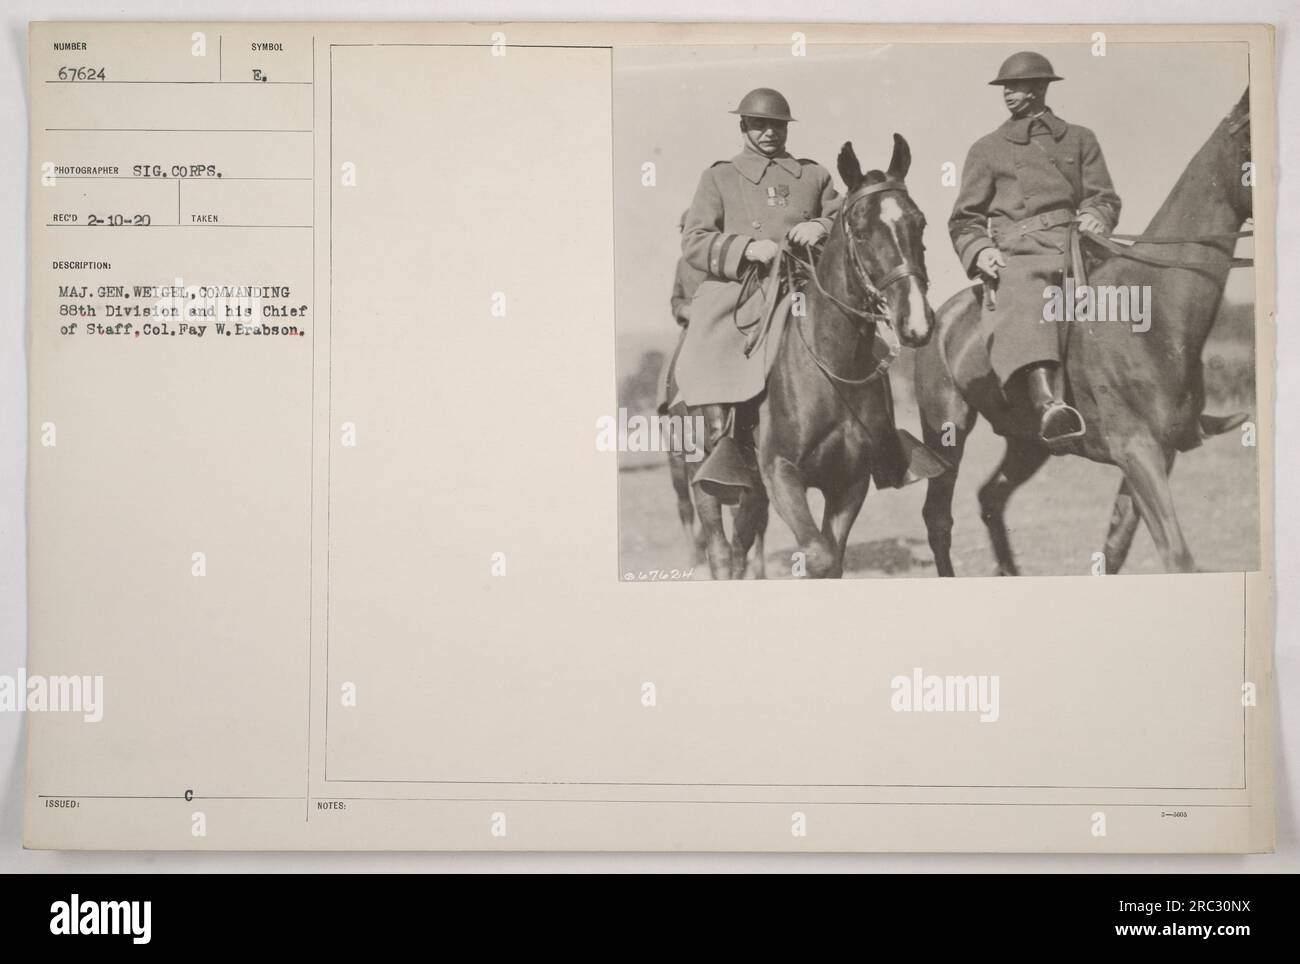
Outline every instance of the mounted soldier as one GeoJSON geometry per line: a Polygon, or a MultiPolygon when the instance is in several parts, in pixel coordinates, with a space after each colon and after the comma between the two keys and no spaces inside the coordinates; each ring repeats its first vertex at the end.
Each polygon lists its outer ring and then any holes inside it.
{"type": "MultiPolygon", "coordinates": [[[[704,274],[691,303],[689,325],[676,362],[676,378],[682,400],[706,417],[708,457],[695,474],[694,482],[723,501],[735,502],[744,491],[759,487],[753,445],[757,398],[764,390],[767,368],[762,354],[746,355],[746,336],[741,323],[742,279],[749,273],[772,271],[783,241],[810,249],[826,238],[841,201],[828,171],[810,159],[794,157],[785,150],[789,122],[793,121],[787,100],[776,90],[761,88],[749,92],[731,113],[739,116],[743,150],[730,160],[716,162],[703,173],[687,215],[682,240],[683,262],[704,274]]],[[[883,406],[872,432],[878,436],[873,472],[878,485],[897,487],[918,477],[907,472],[908,456],[893,423],[892,406],[883,406]]]]}
{"type": "Polygon", "coordinates": [[[1000,86],[1011,118],[973,145],[963,166],[961,187],[948,226],[953,245],[969,277],[984,282],[986,294],[980,323],[989,339],[992,368],[1012,406],[1027,406],[1035,419],[1038,437],[1049,444],[1080,437],[1086,432],[1082,415],[1065,401],[1058,371],[1061,357],[1058,325],[1043,322],[1045,288],[1060,284],[1071,222],[1081,231],[1108,235],[1118,221],[1122,202],[1115,191],[1100,147],[1093,131],[1058,118],[1046,104],[1048,85],[1061,79],[1044,56],[1025,50],[1009,57],[989,85],[1000,86]]]}

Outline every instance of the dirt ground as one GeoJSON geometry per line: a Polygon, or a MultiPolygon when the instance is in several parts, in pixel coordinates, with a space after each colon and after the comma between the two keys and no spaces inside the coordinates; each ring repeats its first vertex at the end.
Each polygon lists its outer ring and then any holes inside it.
{"type": "MultiPolygon", "coordinates": [[[[1027,575],[1090,575],[1093,553],[1102,548],[1120,471],[1071,456],[1055,457],[1011,499],[1007,512],[1008,527],[1022,572],[1027,575]]],[[[1208,571],[1239,571],[1257,568],[1259,519],[1256,449],[1242,445],[1239,431],[1209,440],[1200,449],[1178,456],[1171,482],[1182,525],[1199,568],[1208,571]]],[[[681,532],[665,457],[656,457],[619,472],[621,578],[662,570],[691,568],[693,554],[681,532]]],[[[846,565],[846,578],[897,576],[934,578],[935,570],[921,515],[925,482],[902,489],[870,493],[850,536],[846,565]]],[[[968,442],[954,501],[953,563],[958,576],[992,575],[995,561],[976,504],[976,489],[993,471],[1002,454],[1001,441],[981,421],[968,442]]],[[[789,578],[794,539],[785,523],[774,512],[766,535],[767,578],[789,578]]],[[[1164,571],[1145,526],[1139,528],[1124,574],[1158,573],[1164,571]]],[[[899,399],[898,424],[920,436],[916,407],[899,399]]],[[[707,566],[695,565],[691,579],[709,579],[707,566]]],[[[820,496],[812,493],[813,516],[820,518],[820,496]]]]}

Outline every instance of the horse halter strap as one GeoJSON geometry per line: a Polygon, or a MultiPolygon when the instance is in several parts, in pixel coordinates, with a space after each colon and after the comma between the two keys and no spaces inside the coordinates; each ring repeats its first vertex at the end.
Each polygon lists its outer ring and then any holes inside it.
{"type": "MultiPolygon", "coordinates": [[[[840,386],[863,386],[882,376],[888,369],[898,351],[897,337],[888,326],[890,318],[880,311],[884,301],[884,293],[890,286],[907,277],[918,277],[924,285],[929,283],[924,271],[905,259],[883,276],[878,283],[873,281],[857,250],[857,240],[852,231],[849,215],[853,206],[863,198],[875,194],[889,192],[907,193],[904,182],[888,179],[861,186],[846,198],[841,209],[840,219],[844,229],[848,248],[848,259],[860,283],[866,290],[870,303],[866,311],[849,305],[826,290],[818,277],[815,265],[804,262],[791,252],[790,257],[805,267],[809,276],[821,295],[847,315],[874,323],[884,320],[892,338],[892,354],[878,362],[876,368],[864,377],[851,378],[839,375],[816,353],[803,331],[802,317],[796,325],[796,331],[806,351],[816,366],[828,380],[856,420],[861,424],[848,401],[840,393],[840,386]]],[[[858,334],[862,338],[865,334],[859,327],[858,334]]]]}
{"type": "Polygon", "coordinates": [[[906,185],[900,181],[887,179],[882,181],[861,186],[845,199],[842,210],[841,218],[849,248],[849,259],[860,282],[866,289],[869,297],[878,302],[883,300],[883,294],[890,286],[907,277],[917,277],[924,286],[928,286],[928,279],[923,269],[904,259],[877,282],[873,281],[857,250],[857,239],[853,232],[850,216],[851,209],[861,200],[872,195],[889,192],[896,192],[907,196],[906,185]]]}

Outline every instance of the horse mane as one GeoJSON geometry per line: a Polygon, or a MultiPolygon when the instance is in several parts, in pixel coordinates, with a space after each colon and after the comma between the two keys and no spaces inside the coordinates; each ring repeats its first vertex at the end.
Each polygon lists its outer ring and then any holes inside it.
{"type": "MultiPolygon", "coordinates": [[[[1205,194],[1209,188],[1217,186],[1222,182],[1213,173],[1214,166],[1221,164],[1221,151],[1236,134],[1249,124],[1250,118],[1249,86],[1238,102],[1219,123],[1187,165],[1147,226],[1146,233],[1159,234],[1162,230],[1177,233],[1183,229],[1182,224],[1194,210],[1199,213],[1204,203],[1213,200],[1205,194]],[[1173,213],[1181,207],[1183,216],[1179,217],[1173,213]],[[1196,204],[1189,203],[1189,196],[1198,200],[1196,204]]],[[[1231,203],[1225,198],[1222,203],[1231,203]]]]}
{"type": "Polygon", "coordinates": [[[1234,131],[1249,122],[1250,102],[1250,91],[1248,86],[1240,99],[1224,119],[1223,123],[1228,125],[1230,129],[1234,131]]]}

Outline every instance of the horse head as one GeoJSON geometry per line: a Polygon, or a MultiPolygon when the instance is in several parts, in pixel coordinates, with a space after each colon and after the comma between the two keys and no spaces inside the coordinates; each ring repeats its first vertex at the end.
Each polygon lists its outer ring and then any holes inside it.
{"type": "Polygon", "coordinates": [[[863,173],[851,142],[845,143],[838,157],[838,170],[848,189],[838,219],[844,233],[846,256],[846,282],[855,299],[874,309],[882,309],[903,343],[917,348],[927,342],[933,329],[934,313],[928,302],[923,237],[926,220],[906,190],[904,180],[911,163],[910,146],[902,136],[895,132],[893,153],[888,170],[863,173]]]}
{"type": "Polygon", "coordinates": [[[1222,142],[1221,152],[1224,177],[1229,186],[1229,202],[1241,222],[1253,217],[1253,176],[1249,176],[1251,163],[1250,120],[1250,94],[1248,86],[1239,101],[1221,123],[1217,132],[1222,142]]]}

